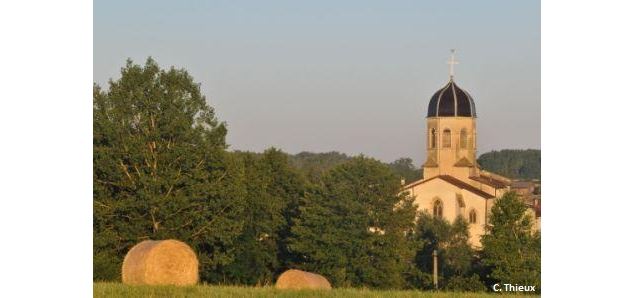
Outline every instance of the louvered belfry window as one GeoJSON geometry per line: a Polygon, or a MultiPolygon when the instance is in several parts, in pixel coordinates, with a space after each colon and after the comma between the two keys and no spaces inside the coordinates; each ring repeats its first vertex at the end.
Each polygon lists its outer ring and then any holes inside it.
{"type": "Polygon", "coordinates": [[[430,140],[430,148],[435,148],[437,147],[436,142],[437,144],[437,132],[435,128],[433,128],[431,129],[430,140]]]}
{"type": "Polygon", "coordinates": [[[445,129],[443,132],[443,147],[446,148],[450,148],[451,146],[451,133],[450,129],[445,129]]]}
{"type": "Polygon", "coordinates": [[[467,133],[466,129],[462,129],[460,133],[460,148],[463,149],[467,148],[467,144],[468,140],[467,133]]]}

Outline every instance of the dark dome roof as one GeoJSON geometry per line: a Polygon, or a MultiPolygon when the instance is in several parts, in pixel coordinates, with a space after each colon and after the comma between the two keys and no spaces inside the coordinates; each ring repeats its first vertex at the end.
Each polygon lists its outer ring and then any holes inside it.
{"type": "Polygon", "coordinates": [[[463,117],[476,117],[475,106],[472,97],[465,91],[458,87],[452,78],[449,83],[435,93],[432,97],[429,103],[427,117],[454,117],[458,116],[463,117]]]}

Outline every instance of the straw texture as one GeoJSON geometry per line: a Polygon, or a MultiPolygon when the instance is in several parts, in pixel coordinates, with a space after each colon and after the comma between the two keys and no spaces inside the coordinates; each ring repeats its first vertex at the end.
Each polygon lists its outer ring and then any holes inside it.
{"type": "Polygon", "coordinates": [[[195,252],[186,244],[176,240],[163,240],[159,241],[147,240],[134,246],[128,253],[124,259],[122,267],[122,282],[125,284],[142,285],[192,285],[197,283],[198,279],[198,262],[195,252]]]}
{"type": "Polygon", "coordinates": [[[303,271],[294,269],[290,269],[281,274],[278,278],[276,282],[275,287],[279,289],[331,289],[331,285],[328,280],[324,277],[318,274],[303,271]]]}

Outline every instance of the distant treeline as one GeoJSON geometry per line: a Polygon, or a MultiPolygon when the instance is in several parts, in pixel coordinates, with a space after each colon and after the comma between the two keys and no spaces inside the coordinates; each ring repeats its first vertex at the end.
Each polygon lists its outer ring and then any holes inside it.
{"type": "MultiPolygon", "coordinates": [[[[540,150],[533,149],[521,150],[504,149],[506,150],[488,152],[483,154],[478,158],[478,162],[482,169],[514,179],[540,179],[540,150]]],[[[312,180],[316,179],[331,168],[349,161],[352,157],[340,152],[333,151],[322,153],[302,152],[294,155],[289,153],[288,157],[292,166],[300,171],[312,180]]],[[[401,158],[386,164],[396,175],[405,179],[406,183],[412,182],[422,178],[422,173],[421,166],[414,166],[412,158],[401,158]]]]}
{"type": "MultiPolygon", "coordinates": [[[[338,152],[334,151],[322,153],[316,153],[304,151],[296,154],[287,154],[290,165],[301,173],[311,181],[317,181],[328,171],[337,166],[349,161],[354,157],[338,152]]],[[[411,158],[400,158],[390,163],[383,163],[387,166],[399,177],[404,179],[407,184],[422,178],[422,172],[420,167],[415,167],[411,158]]],[[[259,153],[251,153],[256,155],[259,153]]]]}
{"type": "Polygon", "coordinates": [[[186,71],[174,69],[164,70],[149,58],[144,66],[128,63],[122,70],[120,79],[111,81],[107,89],[94,85],[93,94],[93,280],[120,280],[122,260],[131,247],[144,240],[178,239],[190,245],[197,254],[201,282],[219,284],[267,285],[273,283],[281,272],[293,268],[316,272],[325,276],[337,287],[402,288],[433,289],[431,257],[435,249],[439,257],[439,287],[444,290],[485,291],[496,282],[540,286],[540,235],[531,232],[530,218],[526,214],[527,206],[511,193],[493,204],[488,234],[482,238],[483,249],[476,250],[469,245],[468,223],[461,217],[451,223],[418,211],[413,198],[401,193],[400,176],[411,181],[421,174],[408,158],[388,164],[363,156],[348,157],[335,152],[318,154],[304,153],[290,155],[273,148],[260,153],[229,151],[226,141],[227,128],[200,92],[200,87],[186,71]]]}
{"type": "Polygon", "coordinates": [[[536,149],[516,150],[505,149],[500,151],[493,151],[479,155],[478,162],[482,169],[514,179],[541,179],[541,151],[536,149]]]}

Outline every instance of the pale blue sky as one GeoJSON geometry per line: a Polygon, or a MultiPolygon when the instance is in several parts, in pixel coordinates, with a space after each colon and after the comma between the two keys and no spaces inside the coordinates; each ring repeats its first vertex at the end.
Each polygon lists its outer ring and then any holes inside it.
{"type": "Polygon", "coordinates": [[[456,82],[474,97],[478,118],[478,147],[480,154],[494,149],[515,148],[540,148],[540,1],[208,1],[100,1],[94,1],[94,81],[105,87],[108,78],[118,78],[120,69],[128,57],[141,64],[150,55],[164,67],[174,66],[187,69],[202,86],[202,90],[222,121],[228,124],[229,132],[227,140],[232,149],[259,151],[274,146],[291,153],[303,151],[321,152],[334,150],[350,154],[361,153],[387,161],[410,156],[419,167],[424,157],[425,114],[430,96],[447,82],[449,49],[457,48],[456,82]]]}

